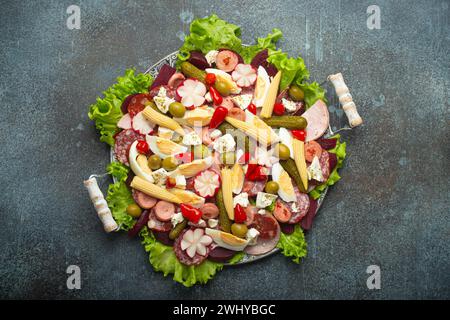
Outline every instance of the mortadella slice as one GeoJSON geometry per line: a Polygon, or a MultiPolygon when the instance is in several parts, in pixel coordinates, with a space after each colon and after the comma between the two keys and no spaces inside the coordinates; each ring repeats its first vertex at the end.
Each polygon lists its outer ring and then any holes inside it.
{"type": "Polygon", "coordinates": [[[269,252],[275,248],[279,242],[280,236],[281,231],[280,226],[275,218],[271,214],[261,215],[256,213],[255,218],[253,225],[260,233],[260,236],[259,236],[255,245],[251,245],[247,246],[244,250],[247,254],[254,255],[262,255],[269,252]]]}
{"type": "Polygon", "coordinates": [[[302,115],[307,121],[308,124],[306,128],[306,142],[308,141],[315,140],[323,135],[328,128],[329,124],[329,113],[328,109],[326,105],[322,100],[319,100],[315,103],[305,112],[302,115]]]}

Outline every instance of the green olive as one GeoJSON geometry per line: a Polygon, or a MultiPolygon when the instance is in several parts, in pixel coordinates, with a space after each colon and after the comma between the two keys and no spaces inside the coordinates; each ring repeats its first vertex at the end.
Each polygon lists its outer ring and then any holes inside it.
{"type": "Polygon", "coordinates": [[[227,153],[222,153],[220,156],[220,162],[225,165],[233,165],[236,161],[236,156],[234,152],[225,152],[227,153]]]}
{"type": "Polygon", "coordinates": [[[247,226],[244,224],[233,223],[231,226],[231,233],[236,236],[240,238],[245,238],[248,230],[247,226]]]}
{"type": "Polygon", "coordinates": [[[184,137],[178,134],[179,133],[174,133],[174,134],[171,140],[174,142],[179,144],[182,143],[183,138],[184,137]]]}
{"type": "Polygon", "coordinates": [[[210,154],[210,150],[205,145],[201,144],[200,145],[192,146],[191,151],[194,156],[195,159],[203,159],[209,156],[210,154]]]}
{"type": "Polygon", "coordinates": [[[169,111],[172,116],[177,118],[181,118],[185,115],[186,109],[184,105],[179,102],[172,102],[169,106],[169,111]]]}
{"type": "Polygon", "coordinates": [[[268,181],[265,186],[265,191],[268,193],[272,194],[276,194],[278,192],[279,186],[277,182],[273,181],[268,181]]]}
{"type": "Polygon", "coordinates": [[[219,93],[223,96],[227,96],[230,94],[230,90],[229,85],[222,81],[216,80],[215,87],[219,93]]]}
{"type": "Polygon", "coordinates": [[[285,160],[289,159],[290,157],[290,150],[285,144],[279,143],[277,146],[278,156],[280,159],[285,160]]]}
{"type": "Polygon", "coordinates": [[[292,85],[289,89],[289,96],[290,96],[292,100],[297,101],[303,101],[304,99],[304,92],[301,88],[296,85],[292,85]]]}
{"type": "Polygon", "coordinates": [[[142,212],[141,208],[136,204],[131,204],[127,206],[126,210],[127,214],[135,218],[139,218],[142,212]]]}
{"type": "Polygon", "coordinates": [[[161,159],[158,155],[154,154],[155,155],[151,155],[148,159],[148,165],[150,169],[155,170],[159,169],[161,166],[161,159]]]}
{"type": "Polygon", "coordinates": [[[174,158],[176,157],[171,156],[166,158],[162,161],[162,166],[165,170],[170,171],[175,170],[178,165],[178,161],[174,158]]]}

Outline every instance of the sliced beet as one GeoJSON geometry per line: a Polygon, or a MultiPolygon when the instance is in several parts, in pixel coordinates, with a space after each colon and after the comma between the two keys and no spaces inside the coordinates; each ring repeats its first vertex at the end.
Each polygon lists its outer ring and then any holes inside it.
{"type": "Polygon", "coordinates": [[[251,65],[256,69],[260,66],[264,67],[266,70],[269,76],[275,76],[278,71],[276,67],[272,64],[268,63],[267,59],[268,57],[268,51],[269,50],[265,49],[255,55],[251,62],[251,65]]]}
{"type": "Polygon", "coordinates": [[[126,181],[125,179],[125,183],[129,188],[131,184],[131,182],[135,176],[135,174],[130,170],[128,174],[126,181]]]}
{"type": "Polygon", "coordinates": [[[193,65],[202,70],[204,70],[211,67],[210,65],[203,54],[199,51],[191,51],[190,54],[188,61],[189,62],[193,65]]]}
{"type": "Polygon", "coordinates": [[[128,106],[132,98],[138,94],[131,94],[126,97],[122,103],[121,108],[122,113],[124,114],[128,113],[128,106]]]}
{"type": "Polygon", "coordinates": [[[208,256],[208,259],[212,261],[223,263],[229,261],[236,253],[236,251],[233,251],[225,248],[219,247],[217,247],[210,251],[210,252],[208,256]]]}
{"type": "Polygon", "coordinates": [[[293,233],[295,228],[295,224],[281,223],[280,222],[281,231],[285,234],[289,235],[293,233]]]}
{"type": "Polygon", "coordinates": [[[308,211],[306,215],[301,221],[301,226],[303,230],[309,230],[311,229],[314,218],[316,216],[317,210],[317,200],[314,200],[311,196],[310,199],[310,206],[308,211]]]}
{"type": "Polygon", "coordinates": [[[147,224],[149,217],[150,211],[148,210],[144,210],[141,214],[134,226],[128,231],[128,236],[131,237],[135,237],[143,227],[147,224]]]}
{"type": "Polygon", "coordinates": [[[337,140],[338,139],[332,139],[320,138],[315,141],[320,144],[323,149],[328,150],[332,149],[336,146],[337,140]]]}
{"type": "Polygon", "coordinates": [[[337,163],[337,158],[336,154],[330,152],[328,153],[329,155],[329,172],[331,173],[334,168],[336,167],[337,163]]]}
{"type": "Polygon", "coordinates": [[[164,232],[158,231],[154,231],[154,230],[152,231],[156,239],[157,240],[163,244],[169,246],[173,246],[174,241],[169,238],[169,235],[170,231],[164,232]]]}
{"type": "Polygon", "coordinates": [[[176,69],[167,64],[164,64],[161,68],[156,78],[152,84],[149,89],[149,91],[156,87],[163,85],[167,85],[169,80],[176,71],[176,69]]]}

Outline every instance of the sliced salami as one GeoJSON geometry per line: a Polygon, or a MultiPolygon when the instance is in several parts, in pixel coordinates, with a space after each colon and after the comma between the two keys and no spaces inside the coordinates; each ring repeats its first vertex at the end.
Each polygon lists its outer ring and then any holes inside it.
{"type": "Polygon", "coordinates": [[[260,233],[256,245],[248,246],[243,250],[247,253],[253,255],[261,255],[271,251],[276,247],[279,241],[281,231],[280,230],[280,226],[277,221],[273,216],[269,214],[265,215],[261,215],[257,214],[255,217],[255,227],[260,233]]]}
{"type": "Polygon", "coordinates": [[[329,153],[326,151],[324,149],[319,159],[319,162],[321,167],[322,173],[325,182],[327,180],[330,174],[329,157],[329,153]]]}
{"type": "Polygon", "coordinates": [[[154,209],[153,208],[150,212],[149,217],[148,224],[147,224],[150,229],[159,232],[166,232],[171,230],[172,228],[172,223],[169,221],[163,222],[159,220],[158,219],[154,211],[154,209]]]}
{"type": "Polygon", "coordinates": [[[142,94],[137,94],[132,96],[129,102],[127,107],[128,113],[132,119],[136,114],[137,114],[142,111],[143,111],[145,107],[149,104],[152,98],[146,93],[140,93],[142,94]]]}
{"type": "Polygon", "coordinates": [[[129,166],[128,157],[128,152],[130,147],[134,141],[144,139],[144,136],[131,129],[127,129],[120,132],[115,136],[115,140],[114,153],[117,160],[125,165],[129,166]]]}
{"type": "Polygon", "coordinates": [[[208,256],[209,252],[210,252],[211,248],[210,246],[206,247],[207,251],[205,256],[200,255],[196,253],[193,258],[189,257],[186,252],[186,251],[181,249],[181,242],[185,233],[190,229],[185,229],[185,230],[181,232],[179,236],[176,239],[173,245],[173,249],[176,256],[179,262],[183,264],[188,266],[201,264],[208,256]]]}
{"type": "Polygon", "coordinates": [[[132,194],[133,198],[140,207],[146,209],[150,209],[154,207],[157,202],[157,199],[150,196],[138,190],[134,189],[132,189],[132,194]]]}
{"type": "Polygon", "coordinates": [[[291,217],[287,223],[291,224],[295,224],[301,221],[302,218],[307,214],[310,204],[309,198],[307,194],[305,193],[301,193],[296,186],[294,188],[296,194],[297,200],[298,201],[287,204],[290,208],[292,213],[291,217]]]}

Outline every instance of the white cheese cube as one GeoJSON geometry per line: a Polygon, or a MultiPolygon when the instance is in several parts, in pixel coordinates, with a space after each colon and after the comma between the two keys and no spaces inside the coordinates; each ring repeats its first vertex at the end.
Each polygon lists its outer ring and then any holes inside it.
{"type": "Polygon", "coordinates": [[[251,94],[245,94],[241,95],[238,95],[231,98],[234,104],[243,110],[244,110],[249,106],[252,101],[253,95],[251,94]]]}
{"type": "Polygon", "coordinates": [[[234,151],[236,146],[236,143],[231,134],[225,134],[225,135],[219,138],[213,142],[213,149],[220,153],[224,153],[234,151]]]}
{"type": "Polygon", "coordinates": [[[324,179],[321,168],[319,160],[317,156],[315,156],[310,166],[307,168],[308,178],[310,180],[314,179],[320,182],[322,182],[324,179]]]}
{"type": "Polygon", "coordinates": [[[163,186],[167,183],[166,182],[168,176],[168,172],[163,168],[161,168],[157,170],[152,172],[152,177],[154,181],[154,184],[161,186],[163,186]]]}
{"type": "Polygon", "coordinates": [[[220,130],[216,129],[214,129],[210,134],[210,138],[214,140],[222,136],[222,132],[220,130]]]}
{"type": "Polygon", "coordinates": [[[202,140],[195,131],[192,131],[184,135],[182,142],[184,145],[193,146],[202,144],[202,140]]]}
{"type": "Polygon", "coordinates": [[[257,239],[260,234],[260,233],[257,229],[253,228],[251,228],[247,231],[246,238],[249,242],[249,245],[255,245],[257,241],[257,239]]]}
{"type": "Polygon", "coordinates": [[[249,205],[248,194],[249,193],[244,192],[240,194],[239,194],[233,198],[233,207],[236,207],[237,204],[240,204],[242,208],[243,207],[247,207],[249,205]]]}
{"type": "Polygon", "coordinates": [[[160,111],[164,113],[167,113],[170,104],[175,101],[174,99],[167,97],[167,92],[165,88],[163,87],[161,87],[158,92],[157,96],[154,97],[153,100],[160,111]]]}
{"type": "Polygon", "coordinates": [[[218,226],[218,219],[209,219],[208,218],[207,223],[210,228],[214,228],[218,226]]]}
{"type": "Polygon", "coordinates": [[[175,213],[171,218],[171,222],[174,228],[177,224],[178,224],[182,222],[184,219],[184,218],[181,212],[177,212],[179,213],[175,213]]]}
{"type": "Polygon", "coordinates": [[[282,103],[286,110],[290,112],[296,111],[296,106],[297,106],[295,102],[288,100],[284,98],[282,98],[282,103]]]}
{"type": "Polygon", "coordinates": [[[271,205],[273,201],[277,198],[277,195],[262,192],[258,192],[257,194],[256,203],[256,207],[261,208],[266,208],[266,207],[271,205]]]}

